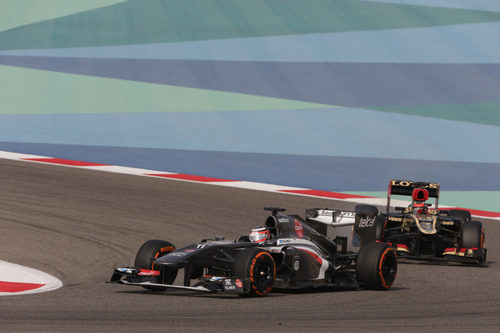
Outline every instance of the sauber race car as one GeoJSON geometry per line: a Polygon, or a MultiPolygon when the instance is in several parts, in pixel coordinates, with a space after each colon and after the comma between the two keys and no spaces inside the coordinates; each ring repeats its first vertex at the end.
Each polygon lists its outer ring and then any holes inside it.
{"type": "Polygon", "coordinates": [[[178,249],[170,242],[159,240],[149,240],[141,246],[135,258],[135,267],[124,267],[115,269],[110,282],[139,286],[154,291],[169,289],[179,289],[208,292],[224,292],[252,296],[266,296],[273,289],[296,289],[316,287],[332,287],[336,288],[355,287],[378,290],[389,289],[395,280],[397,271],[397,257],[395,249],[386,243],[372,242],[354,252],[352,233],[355,217],[354,212],[325,209],[307,209],[305,220],[296,215],[287,215],[281,214],[285,209],[269,207],[264,209],[271,211],[263,226],[252,229],[249,235],[242,236],[237,240],[224,240],[222,236],[214,239],[204,239],[197,243],[178,249]],[[327,236],[328,225],[340,230],[333,240],[327,236]],[[348,230],[347,236],[342,235],[341,229],[348,230]]]}
{"type": "Polygon", "coordinates": [[[485,231],[481,222],[471,220],[471,215],[469,211],[457,209],[443,210],[438,207],[440,184],[431,182],[416,182],[405,180],[390,180],[388,191],[386,213],[379,214],[377,207],[366,205],[357,205],[355,209],[360,218],[360,223],[355,227],[362,241],[382,241],[390,243],[396,248],[400,258],[434,260],[486,266],[485,231]],[[391,195],[411,196],[412,200],[408,207],[395,207],[396,212],[390,212],[391,195]],[[434,205],[426,202],[430,198],[434,198],[434,205]]]}

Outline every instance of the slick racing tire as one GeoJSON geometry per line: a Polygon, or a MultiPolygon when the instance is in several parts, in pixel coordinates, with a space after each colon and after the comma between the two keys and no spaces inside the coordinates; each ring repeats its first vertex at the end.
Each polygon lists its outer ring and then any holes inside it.
{"type": "Polygon", "coordinates": [[[379,242],[372,242],[361,248],[356,261],[356,274],[358,283],[363,289],[382,290],[386,290],[390,288],[395,280],[397,273],[397,256],[394,248],[385,243],[379,242]]]}
{"type": "Polygon", "coordinates": [[[482,249],[484,246],[485,237],[484,234],[484,230],[481,222],[475,221],[471,221],[469,222],[463,223],[462,228],[462,233],[461,248],[473,248],[482,249]]]}
{"type": "Polygon", "coordinates": [[[276,266],[273,258],[269,252],[256,248],[248,248],[241,251],[236,257],[232,269],[232,276],[239,277],[249,281],[250,285],[248,290],[241,296],[265,296],[269,294],[273,287],[276,276],[276,266]]]}
{"type": "Polygon", "coordinates": [[[457,209],[453,209],[448,211],[448,216],[450,217],[454,217],[459,218],[461,219],[463,223],[471,221],[471,214],[469,211],[457,209]]]}
{"type": "MultiPolygon", "coordinates": [[[[155,268],[154,261],[158,258],[170,252],[175,251],[175,246],[169,242],[161,240],[149,240],[142,245],[138,251],[135,258],[135,262],[134,267],[141,269],[145,269],[154,270],[155,268]]],[[[157,282],[168,284],[172,284],[177,276],[177,270],[170,269],[168,270],[162,270],[160,275],[157,282]]],[[[167,289],[163,287],[150,286],[144,286],[147,290],[159,291],[167,289]]]]}

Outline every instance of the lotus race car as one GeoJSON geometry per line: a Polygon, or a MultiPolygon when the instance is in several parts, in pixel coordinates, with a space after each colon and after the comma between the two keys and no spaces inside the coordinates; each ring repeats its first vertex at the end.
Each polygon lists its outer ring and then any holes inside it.
{"type": "Polygon", "coordinates": [[[361,242],[382,241],[391,243],[397,250],[399,257],[413,259],[437,260],[485,266],[487,251],[485,247],[485,231],[480,221],[471,221],[471,215],[469,211],[457,209],[444,210],[438,208],[440,184],[431,182],[416,182],[404,180],[391,180],[389,184],[386,213],[379,214],[377,207],[366,205],[357,205],[355,209],[360,218],[355,228],[361,242]],[[391,195],[411,196],[412,202],[406,207],[395,207],[396,212],[390,212],[391,195]],[[430,198],[435,198],[434,206],[426,201],[430,198]]]}
{"type": "Polygon", "coordinates": [[[360,287],[368,289],[383,290],[389,289],[395,280],[397,271],[397,256],[394,248],[384,242],[371,242],[360,248],[356,245],[357,239],[351,236],[356,217],[354,212],[325,209],[307,209],[305,220],[296,215],[283,215],[284,208],[265,208],[271,211],[263,226],[252,229],[251,233],[233,241],[217,237],[213,239],[204,239],[197,243],[178,249],[170,242],[158,240],[149,240],[142,245],[135,258],[135,267],[123,267],[115,269],[110,282],[138,286],[154,291],[169,289],[179,289],[208,292],[224,292],[252,296],[266,296],[273,289],[295,289],[317,287],[360,287]],[[327,236],[328,225],[338,230],[336,237],[332,239],[327,236]],[[184,273],[177,278],[180,271],[184,273]],[[359,248],[357,252],[351,250],[359,248]]]}

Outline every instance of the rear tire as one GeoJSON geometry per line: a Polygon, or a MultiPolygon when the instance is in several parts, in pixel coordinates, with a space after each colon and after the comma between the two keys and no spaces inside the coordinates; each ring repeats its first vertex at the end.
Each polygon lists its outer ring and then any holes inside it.
{"type": "Polygon", "coordinates": [[[471,221],[469,222],[463,223],[462,228],[462,235],[461,248],[473,248],[482,249],[484,246],[485,237],[484,236],[484,230],[481,222],[475,221],[471,221]]]}
{"type": "Polygon", "coordinates": [[[390,288],[395,280],[397,273],[397,256],[394,248],[385,243],[377,242],[372,242],[361,248],[356,261],[356,274],[358,283],[363,289],[382,290],[386,290],[390,288]]]}
{"type": "MultiPolygon", "coordinates": [[[[165,255],[170,252],[175,251],[175,246],[169,242],[161,240],[149,240],[142,245],[138,251],[135,258],[135,262],[134,267],[141,269],[147,269],[152,270],[156,269],[154,263],[155,260],[160,257],[165,255]]],[[[162,283],[171,284],[173,283],[177,275],[177,270],[171,269],[166,270],[162,270],[158,280],[162,283]]],[[[144,288],[149,290],[156,291],[161,291],[167,289],[164,287],[148,286],[144,286],[144,288]]]]}
{"type": "Polygon", "coordinates": [[[248,248],[243,250],[237,255],[232,268],[232,276],[238,277],[246,279],[250,282],[250,289],[243,295],[250,296],[266,296],[271,292],[276,276],[276,266],[273,258],[269,252],[256,248],[248,248]]]}

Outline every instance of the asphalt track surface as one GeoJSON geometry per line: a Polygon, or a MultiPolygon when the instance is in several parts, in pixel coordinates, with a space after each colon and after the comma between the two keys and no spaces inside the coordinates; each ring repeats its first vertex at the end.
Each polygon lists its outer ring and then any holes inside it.
{"type": "Polygon", "coordinates": [[[269,205],[287,207],[289,212],[302,214],[306,207],[353,208],[353,204],[282,194],[271,193],[168,180],[5,160],[0,160],[1,259],[42,270],[62,280],[65,285],[56,291],[26,296],[6,296],[0,300],[0,331],[112,331],[135,332],[152,330],[233,332],[238,331],[384,331],[393,330],[416,331],[498,331],[500,316],[499,264],[495,262],[500,254],[500,223],[493,221],[485,221],[489,263],[489,268],[416,264],[400,264],[396,284],[388,291],[347,290],[322,292],[274,293],[264,298],[239,298],[234,296],[192,293],[183,291],[154,293],[138,288],[104,283],[110,278],[114,266],[132,265],[136,250],[145,240],[157,238],[169,240],[179,247],[210,236],[223,235],[230,239],[246,234],[251,227],[262,224],[267,213],[262,208],[269,205]]]}

